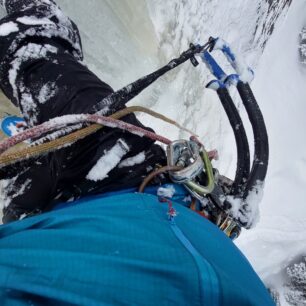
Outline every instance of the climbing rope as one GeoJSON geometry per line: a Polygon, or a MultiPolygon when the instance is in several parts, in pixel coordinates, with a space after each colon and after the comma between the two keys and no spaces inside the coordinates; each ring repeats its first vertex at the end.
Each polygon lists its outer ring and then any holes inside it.
{"type": "Polygon", "coordinates": [[[117,120],[129,114],[137,112],[145,113],[149,115],[169,123],[193,135],[195,134],[183,127],[173,120],[168,118],[165,116],[146,108],[139,106],[132,106],[119,111],[108,117],[94,114],[92,115],[69,115],[53,119],[43,124],[27,130],[4,141],[0,142],[0,168],[10,164],[58,149],[64,146],[70,145],[81,139],[92,134],[106,126],[119,128],[127,130],[132,133],[145,136],[168,145],[171,141],[164,137],[148,131],[139,127],[117,120]],[[96,123],[89,126],[65,136],[33,147],[28,147],[14,152],[3,154],[6,151],[21,142],[29,139],[39,137],[44,134],[53,130],[58,129],[68,124],[84,122],[96,123]]]}

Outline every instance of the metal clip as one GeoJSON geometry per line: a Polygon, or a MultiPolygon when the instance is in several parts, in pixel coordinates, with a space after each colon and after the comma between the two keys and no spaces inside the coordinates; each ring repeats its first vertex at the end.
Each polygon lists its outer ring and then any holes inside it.
{"type": "Polygon", "coordinates": [[[168,165],[171,166],[179,166],[184,168],[182,170],[169,172],[172,180],[176,183],[183,184],[194,196],[198,198],[210,193],[214,190],[215,185],[213,172],[211,162],[205,149],[196,142],[192,140],[179,140],[170,144],[167,149],[168,165]],[[205,175],[205,185],[203,185],[203,175],[205,175]]]}

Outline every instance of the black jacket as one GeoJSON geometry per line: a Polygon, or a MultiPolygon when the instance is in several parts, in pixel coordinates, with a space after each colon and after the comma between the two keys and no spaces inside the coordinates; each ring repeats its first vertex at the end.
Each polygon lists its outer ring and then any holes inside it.
{"type": "MultiPolygon", "coordinates": [[[[7,0],[6,5],[10,14],[1,21],[0,27],[9,22],[15,24],[15,30],[5,36],[0,36],[0,85],[2,90],[20,109],[29,126],[33,126],[44,122],[52,118],[68,114],[90,113],[96,104],[113,92],[112,88],[103,82],[81,62],[83,58],[80,38],[77,28],[73,22],[69,20],[54,3],[48,4],[38,1],[25,1],[7,0]],[[47,17],[50,22],[42,23],[47,17]]],[[[103,192],[130,187],[134,187],[140,184],[143,178],[158,164],[164,165],[166,161],[165,154],[162,148],[149,139],[131,134],[117,129],[106,128],[70,146],[32,161],[30,165],[18,169],[18,174],[5,189],[8,204],[4,211],[4,222],[19,219],[21,215],[43,211],[49,208],[54,198],[64,194],[64,198],[68,200],[67,195],[80,196],[89,192],[103,192]],[[97,162],[117,145],[119,140],[126,146],[126,151],[121,153],[118,163],[105,174],[103,179],[96,181],[89,179],[88,175],[97,162]],[[138,155],[142,154],[146,157],[139,163],[127,167],[117,167],[122,160],[138,155]]],[[[136,118],[133,113],[122,119],[127,122],[145,128],[136,118]]]]}

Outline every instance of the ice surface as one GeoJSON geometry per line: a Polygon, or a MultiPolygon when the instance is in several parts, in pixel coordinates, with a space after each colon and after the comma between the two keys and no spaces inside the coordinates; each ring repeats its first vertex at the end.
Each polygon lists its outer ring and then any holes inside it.
{"type": "MultiPolygon", "coordinates": [[[[299,62],[298,44],[299,40],[299,33],[305,23],[305,17],[306,5],[305,1],[294,1],[286,19],[284,23],[279,25],[267,46],[259,65],[254,83],[254,93],[260,103],[267,125],[270,142],[270,166],[266,180],[265,195],[260,206],[261,212],[261,220],[255,229],[244,233],[238,241],[238,245],[252,263],[255,269],[266,283],[282,291],[282,286],[286,280],[283,274],[285,267],[298,256],[306,254],[306,208],[305,204],[306,192],[306,179],[305,175],[306,165],[306,147],[303,134],[306,128],[305,116],[306,112],[306,105],[305,101],[306,93],[305,83],[306,79],[306,72],[299,62]]],[[[287,305],[285,300],[281,296],[281,305],[287,305]]]]}

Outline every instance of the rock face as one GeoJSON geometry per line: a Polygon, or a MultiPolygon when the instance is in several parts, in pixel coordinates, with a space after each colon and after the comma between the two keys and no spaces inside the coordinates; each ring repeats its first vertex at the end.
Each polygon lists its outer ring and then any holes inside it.
{"type": "Polygon", "coordinates": [[[286,285],[285,292],[285,296],[286,300],[290,305],[299,306],[306,305],[306,257],[305,257],[297,263],[295,263],[289,266],[286,270],[288,278],[288,284],[286,285]]]}
{"type": "Polygon", "coordinates": [[[264,48],[269,38],[272,34],[274,30],[277,21],[281,15],[286,13],[292,2],[292,0],[267,0],[263,1],[257,1],[258,5],[258,17],[254,34],[254,36],[258,37],[257,41],[260,46],[264,48]]]}
{"type": "Polygon", "coordinates": [[[300,34],[300,45],[299,50],[301,63],[306,65],[306,25],[302,30],[300,34]]]}

